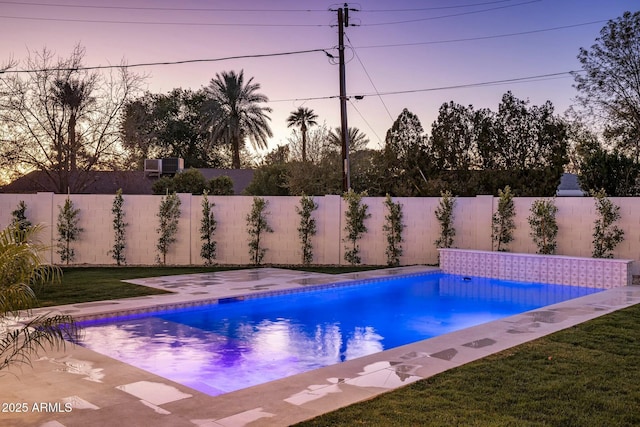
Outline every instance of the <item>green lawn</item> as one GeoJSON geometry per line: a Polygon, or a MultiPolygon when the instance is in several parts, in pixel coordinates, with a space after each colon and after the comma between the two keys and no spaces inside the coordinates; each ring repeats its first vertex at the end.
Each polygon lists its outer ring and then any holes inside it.
{"type": "MultiPolygon", "coordinates": [[[[165,293],[165,291],[126,283],[121,280],[158,276],[220,271],[250,267],[230,267],[226,266],[206,267],[165,267],[153,266],[148,267],[79,267],[63,268],[63,275],[61,283],[42,287],[37,287],[35,291],[41,307],[94,301],[134,297],[165,293]]],[[[335,274],[373,269],[378,267],[365,266],[353,267],[313,267],[303,268],[295,266],[286,268],[335,274]]]]}

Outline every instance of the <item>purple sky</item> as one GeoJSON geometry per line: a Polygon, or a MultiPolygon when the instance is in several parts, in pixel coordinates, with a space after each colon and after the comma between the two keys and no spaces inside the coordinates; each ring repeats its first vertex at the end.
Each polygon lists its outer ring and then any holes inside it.
{"type": "MultiPolygon", "coordinates": [[[[634,0],[362,0],[349,5],[361,11],[351,13],[351,26],[345,31],[355,50],[347,50],[347,90],[349,95],[366,94],[363,100],[351,99],[348,112],[349,125],[358,127],[369,136],[373,148],[381,146],[386,132],[404,107],[414,112],[428,131],[441,104],[450,101],[496,110],[502,94],[508,90],[536,105],[551,100],[560,115],[568,108],[576,94],[571,76],[527,82],[387,95],[378,98],[371,80],[379,92],[409,91],[486,82],[578,70],[580,65],[576,58],[579,48],[591,46],[605,22],[529,34],[476,40],[484,37],[549,29],[617,18],[626,10],[636,10],[638,5],[634,0]],[[477,39],[443,43],[432,43],[460,39],[477,39]],[[406,45],[385,48],[380,45],[406,45]]],[[[128,64],[213,58],[325,48],[335,55],[337,42],[336,13],[327,10],[342,4],[305,0],[173,1],[17,0],[0,3],[0,63],[11,57],[20,61],[31,51],[41,50],[44,46],[67,58],[74,45],[80,42],[86,49],[85,65],[118,64],[123,58],[128,64]]],[[[269,97],[274,135],[269,148],[285,142],[291,131],[286,128],[286,117],[299,106],[311,108],[331,127],[339,126],[339,102],[336,98],[324,100],[291,100],[339,95],[338,66],[331,64],[323,52],[298,55],[138,68],[134,71],[148,73],[148,91],[165,93],[176,87],[197,89],[205,85],[219,72],[244,69],[245,75],[261,85],[261,92],[269,97]]]]}

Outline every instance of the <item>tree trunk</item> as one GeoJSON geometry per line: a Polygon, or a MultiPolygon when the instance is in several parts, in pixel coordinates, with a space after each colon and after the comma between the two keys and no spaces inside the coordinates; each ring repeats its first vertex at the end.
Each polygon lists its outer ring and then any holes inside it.
{"type": "Polygon", "coordinates": [[[302,140],[302,161],[306,163],[306,140],[307,134],[306,136],[307,131],[307,127],[303,124],[303,126],[301,126],[302,140]]]}
{"type": "Polygon", "coordinates": [[[235,169],[240,169],[240,155],[239,150],[240,152],[239,142],[240,144],[239,138],[235,138],[232,142],[232,149],[233,153],[232,166],[235,169]]]}

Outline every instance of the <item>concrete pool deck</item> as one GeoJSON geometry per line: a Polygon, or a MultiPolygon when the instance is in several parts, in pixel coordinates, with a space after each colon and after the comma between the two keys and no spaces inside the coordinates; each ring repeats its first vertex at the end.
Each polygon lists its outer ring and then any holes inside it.
{"type": "MultiPolygon", "coordinates": [[[[203,427],[232,426],[286,426],[374,396],[495,353],[632,305],[640,303],[640,285],[612,289],[393,349],[264,384],[213,397],[79,346],[68,345],[65,351],[48,351],[33,359],[33,366],[12,367],[0,377],[0,425],[57,427],[126,425],[131,426],[198,426],[203,427]]],[[[156,307],[191,305],[223,298],[235,298],[258,293],[275,293],[333,283],[436,271],[433,267],[414,266],[335,275],[268,268],[131,280],[131,282],[169,290],[174,293],[127,299],[76,304],[42,310],[70,314],[80,319],[125,312],[134,313],[156,307]]]]}

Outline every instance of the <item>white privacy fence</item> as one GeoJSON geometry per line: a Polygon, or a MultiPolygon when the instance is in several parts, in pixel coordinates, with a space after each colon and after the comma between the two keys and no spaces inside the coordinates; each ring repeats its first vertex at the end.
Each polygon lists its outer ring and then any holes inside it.
{"type": "MultiPolygon", "coordinates": [[[[111,210],[115,195],[71,194],[74,207],[80,209],[79,224],[84,230],[73,244],[76,253],[75,264],[98,265],[116,264],[109,252],[114,243],[113,217],[111,210]]],[[[217,262],[221,264],[246,264],[250,263],[246,217],[251,210],[252,196],[209,196],[218,225],[214,238],[217,243],[217,262]]],[[[405,229],[401,264],[437,264],[438,254],[434,242],[438,237],[440,226],[434,214],[439,198],[394,198],[403,208],[405,229]]],[[[158,212],[161,196],[151,195],[124,195],[123,209],[127,223],[125,256],[128,265],[150,265],[156,263],[158,232],[158,212]]],[[[267,264],[300,264],[302,251],[298,231],[300,218],[296,211],[300,198],[288,196],[263,197],[268,201],[268,222],[275,232],[264,235],[263,243],[267,251],[263,262],[267,264]]],[[[593,198],[556,198],[557,220],[559,227],[557,253],[561,255],[587,257],[591,256],[593,227],[596,214],[593,198]]],[[[312,263],[330,265],[343,264],[346,204],[338,195],[314,197],[319,206],[313,215],[317,222],[317,234],[312,238],[314,259],[312,263]]],[[[491,250],[491,217],[499,199],[490,196],[458,198],[454,210],[456,234],[453,247],[464,249],[491,250]]],[[[60,256],[55,252],[57,215],[67,196],[63,194],[38,193],[34,194],[0,194],[0,227],[6,227],[11,221],[11,213],[22,199],[27,205],[26,215],[31,222],[44,224],[45,232],[39,237],[42,242],[51,246],[48,256],[49,261],[60,263],[60,256]]],[[[199,229],[202,216],[202,196],[180,194],[181,211],[176,242],[171,246],[167,255],[167,264],[177,265],[204,264],[200,254],[201,243],[199,229]]],[[[386,263],[386,238],[382,228],[385,222],[384,198],[369,198],[362,199],[369,207],[370,218],[364,222],[368,230],[359,242],[363,264],[382,265],[386,263]]],[[[617,224],[625,231],[625,239],[613,253],[616,258],[640,260],[640,198],[610,198],[620,207],[621,219],[617,224]]],[[[529,234],[530,228],[527,221],[531,204],[537,198],[515,198],[516,214],[515,240],[510,244],[510,252],[535,253],[536,248],[529,234]]]]}

